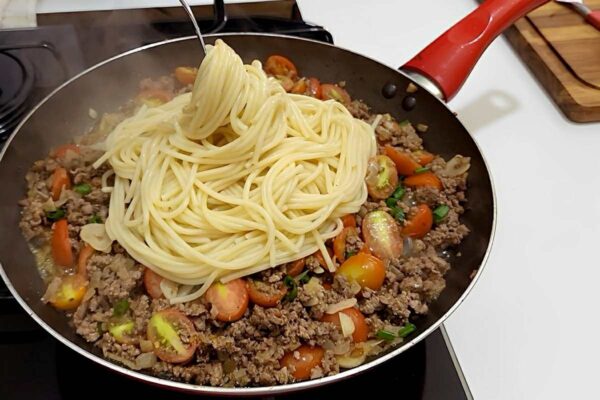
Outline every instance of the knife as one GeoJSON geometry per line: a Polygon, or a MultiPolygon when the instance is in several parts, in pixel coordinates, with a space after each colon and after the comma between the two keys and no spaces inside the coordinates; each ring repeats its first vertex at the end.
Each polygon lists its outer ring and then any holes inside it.
{"type": "Polygon", "coordinates": [[[570,4],[576,11],[584,17],[586,21],[600,31],[600,10],[592,10],[587,6],[583,2],[583,0],[556,0],[557,2],[570,4]]]}

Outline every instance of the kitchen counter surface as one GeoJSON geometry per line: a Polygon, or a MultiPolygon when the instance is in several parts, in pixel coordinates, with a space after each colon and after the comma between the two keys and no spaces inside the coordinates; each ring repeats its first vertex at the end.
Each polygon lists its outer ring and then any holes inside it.
{"type": "MultiPolygon", "coordinates": [[[[599,175],[600,124],[574,124],[564,117],[504,38],[499,38],[486,52],[461,91],[450,105],[478,142],[489,163],[497,191],[498,217],[496,237],[491,256],[481,279],[465,302],[445,324],[475,399],[600,399],[597,377],[600,344],[596,336],[600,324],[596,315],[599,291],[596,285],[600,280],[600,264],[596,257],[600,235],[600,179],[599,175]]],[[[305,19],[323,24],[333,34],[336,44],[362,53],[395,67],[401,65],[448,27],[475,7],[473,0],[369,1],[327,0],[327,6],[320,0],[298,0],[305,19]]]]}

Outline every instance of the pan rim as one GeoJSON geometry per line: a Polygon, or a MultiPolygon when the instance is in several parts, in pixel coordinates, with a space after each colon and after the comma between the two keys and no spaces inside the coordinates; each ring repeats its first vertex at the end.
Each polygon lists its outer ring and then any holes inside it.
{"type": "MultiPolygon", "coordinates": [[[[359,366],[334,375],[296,383],[272,386],[252,387],[237,387],[231,388],[197,385],[164,379],[128,369],[92,353],[72,342],[55,330],[33,311],[12,285],[0,261],[0,275],[13,296],[30,317],[56,339],[74,351],[106,368],[122,374],[150,384],[175,390],[200,394],[235,396],[273,395],[313,388],[341,381],[366,371],[385,362],[409,349],[423,340],[442,325],[448,318],[464,301],[478,281],[491,254],[497,226],[497,200],[494,182],[489,165],[476,139],[464,126],[461,121],[457,119],[472,139],[482,159],[490,182],[492,203],[492,223],[488,244],[480,265],[468,286],[452,306],[435,322],[416,337],[390,352],[359,366]]],[[[0,163],[13,139],[36,111],[62,89],[81,77],[111,62],[151,48],[187,40],[197,40],[196,36],[186,36],[149,44],[132,49],[109,58],[94,65],[70,78],[52,91],[30,110],[7,140],[4,147],[0,152],[0,163]]],[[[233,32],[227,33],[203,35],[207,37],[247,36],[274,37],[309,42],[336,48],[366,59],[388,68],[393,68],[374,59],[346,48],[310,39],[270,33],[233,32]]],[[[404,76],[420,88],[425,89],[404,71],[394,69],[394,71],[404,76]]],[[[432,94],[448,111],[453,112],[445,102],[432,94]]]]}

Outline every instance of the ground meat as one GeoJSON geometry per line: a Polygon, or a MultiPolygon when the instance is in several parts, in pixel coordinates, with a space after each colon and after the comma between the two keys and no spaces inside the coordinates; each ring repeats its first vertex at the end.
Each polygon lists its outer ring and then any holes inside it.
{"type": "MultiPolygon", "coordinates": [[[[177,309],[192,321],[195,331],[178,330],[182,344],[198,343],[194,357],[188,364],[176,365],[159,360],[148,372],[160,377],[202,385],[225,386],[267,386],[294,382],[293,371],[279,363],[284,354],[298,354],[298,347],[305,344],[323,347],[325,351],[321,364],[311,370],[311,379],[339,373],[339,366],[333,351],[348,350],[352,344],[336,324],[320,321],[329,306],[356,297],[358,308],[365,316],[370,338],[375,338],[377,330],[392,326],[400,326],[428,312],[429,304],[439,296],[446,284],[444,276],[451,266],[443,256],[447,248],[457,246],[469,230],[460,220],[464,207],[468,173],[453,177],[444,176],[446,161],[438,155],[428,166],[441,180],[443,188],[406,188],[406,195],[395,204],[410,218],[417,205],[426,204],[432,209],[442,204],[449,206],[448,216],[434,224],[434,228],[421,239],[412,239],[411,255],[387,261],[384,285],[377,291],[361,287],[358,283],[322,270],[318,257],[309,256],[304,259],[306,280],[299,281],[295,300],[286,297],[273,307],[266,308],[250,303],[242,318],[234,322],[223,322],[216,319],[216,308],[204,298],[181,304],[172,304],[165,298],[150,298],[145,291],[142,278],[143,266],[134,261],[117,242],[108,254],[96,252],[87,262],[88,287],[81,304],[68,315],[77,333],[100,348],[106,356],[133,362],[147,342],[147,325],[153,314],[168,309],[177,309]],[[118,343],[108,330],[115,322],[114,305],[125,300],[128,305],[124,315],[118,318],[134,322],[131,345],[118,343]]],[[[82,194],[72,188],[61,193],[60,207],[65,210],[73,250],[75,255],[83,245],[79,237],[80,228],[92,219],[104,221],[108,215],[109,193],[102,192],[102,176],[109,170],[106,164],[95,170],[91,165],[99,153],[81,145],[79,152],[70,151],[61,159],[52,155],[34,163],[26,176],[28,196],[19,203],[22,208],[20,226],[26,238],[36,245],[47,246],[52,224],[45,212],[54,204],[50,193],[52,173],[60,166],[67,169],[73,185],[90,184],[90,192],[82,194]]],[[[397,122],[390,114],[374,115],[363,101],[356,100],[346,106],[353,115],[371,124],[379,120],[375,130],[381,151],[382,146],[391,145],[405,152],[423,150],[422,139],[408,121],[397,122]]],[[[103,139],[122,120],[140,107],[138,99],[128,103],[116,113],[104,115],[96,124],[92,133],[80,139],[79,144],[91,144],[103,139]]],[[[362,217],[374,210],[390,211],[386,201],[367,199],[356,215],[356,234],[347,234],[345,246],[346,255],[357,253],[365,246],[361,236],[362,217]]],[[[266,293],[279,294],[287,273],[287,265],[256,273],[251,277],[266,293]]],[[[190,86],[182,86],[171,76],[140,82],[140,90],[163,90],[172,95],[190,90],[190,86]]],[[[115,178],[108,177],[109,186],[115,178]]]]}

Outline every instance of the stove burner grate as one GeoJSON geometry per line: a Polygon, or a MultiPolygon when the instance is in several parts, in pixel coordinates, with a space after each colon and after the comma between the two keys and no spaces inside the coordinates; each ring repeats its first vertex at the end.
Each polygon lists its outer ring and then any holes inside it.
{"type": "Polygon", "coordinates": [[[0,140],[17,125],[28,106],[27,100],[31,93],[34,81],[34,75],[33,68],[26,58],[22,57],[17,58],[9,52],[5,51],[0,51],[0,69],[2,73],[0,76],[0,140]]]}

